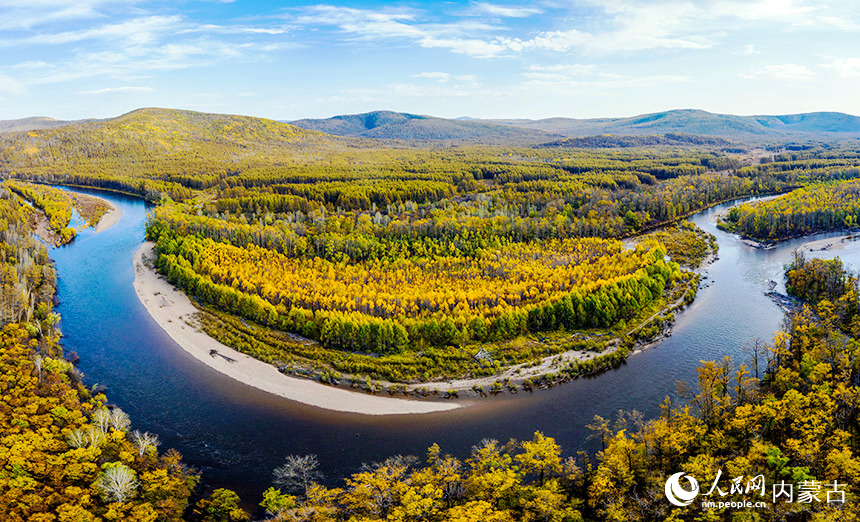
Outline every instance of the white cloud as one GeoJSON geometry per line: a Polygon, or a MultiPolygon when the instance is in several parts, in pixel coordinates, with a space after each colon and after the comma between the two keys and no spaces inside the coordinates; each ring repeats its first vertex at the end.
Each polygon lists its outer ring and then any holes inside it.
{"type": "Polygon", "coordinates": [[[133,93],[141,93],[154,92],[154,88],[142,86],[121,86],[117,87],[105,88],[100,89],[80,91],[79,94],[92,95],[111,94],[126,93],[124,94],[133,93]]]}
{"type": "Polygon", "coordinates": [[[421,72],[423,73],[414,74],[413,77],[418,78],[423,78],[434,79],[443,82],[448,80],[451,78],[451,74],[442,72],[421,72]]]}
{"type": "Polygon", "coordinates": [[[498,41],[489,42],[477,39],[447,38],[438,38],[427,36],[419,40],[420,46],[426,48],[446,48],[457,54],[464,54],[479,58],[490,58],[500,56],[510,49],[505,43],[498,41]]]}
{"type": "Polygon", "coordinates": [[[860,76],[860,58],[848,58],[844,59],[836,59],[831,63],[823,65],[823,67],[833,69],[842,77],[855,77],[860,76]]]}
{"type": "Polygon", "coordinates": [[[252,34],[275,35],[281,35],[289,32],[290,28],[285,26],[275,27],[232,26],[224,25],[205,24],[190,28],[184,29],[178,34],[199,33],[226,34],[252,34]]]}
{"type": "Polygon", "coordinates": [[[104,25],[99,27],[76,31],[70,31],[53,34],[43,34],[32,37],[26,40],[31,43],[56,44],[63,44],[93,39],[123,40],[127,45],[138,45],[149,44],[157,41],[162,34],[173,32],[179,25],[182,19],[179,15],[172,16],[152,16],[133,19],[122,23],[104,25]]]}
{"type": "Polygon", "coordinates": [[[859,22],[846,17],[834,16],[819,16],[818,20],[823,24],[831,26],[841,31],[854,32],[860,32],[860,24],[859,22]]]}
{"type": "Polygon", "coordinates": [[[15,95],[22,94],[25,90],[23,85],[16,80],[7,76],[0,75],[0,93],[11,95],[15,95]]]}
{"type": "Polygon", "coordinates": [[[519,89],[567,95],[583,91],[652,87],[656,85],[684,83],[692,80],[688,76],[665,74],[642,76],[626,76],[610,71],[601,70],[593,64],[563,64],[546,66],[537,65],[531,66],[520,75],[526,80],[519,84],[519,89]]]}
{"type": "Polygon", "coordinates": [[[736,17],[745,20],[775,20],[798,19],[798,17],[807,17],[813,12],[818,10],[815,6],[805,5],[803,1],[787,0],[768,0],[746,1],[739,1],[719,2],[709,5],[705,9],[712,12],[718,16],[736,17]]]}
{"type": "Polygon", "coordinates": [[[813,73],[807,66],[789,63],[788,64],[768,65],[753,71],[739,76],[750,79],[762,78],[784,80],[807,80],[813,78],[813,73]]]}
{"type": "Polygon", "coordinates": [[[478,79],[476,75],[453,75],[449,73],[441,72],[422,72],[417,74],[411,75],[415,78],[422,78],[434,80],[438,83],[458,84],[463,86],[468,85],[475,85],[478,83],[478,79]]]}
{"type": "Polygon", "coordinates": [[[474,33],[491,31],[497,28],[484,23],[472,21],[465,21],[444,24],[434,23],[423,23],[418,21],[419,13],[413,10],[384,10],[378,11],[326,5],[318,5],[307,8],[307,14],[296,17],[293,22],[299,25],[332,25],[360,39],[370,40],[377,39],[402,38],[413,40],[420,46],[426,48],[444,48],[458,54],[464,54],[480,58],[488,58],[498,56],[506,52],[509,47],[499,39],[482,39],[470,37],[474,33]]]}
{"type": "MultiPolygon", "coordinates": [[[[658,49],[708,49],[719,45],[731,31],[768,24],[780,30],[807,27],[840,27],[846,30],[856,25],[844,5],[813,5],[801,0],[737,0],[723,1],[699,0],[646,2],[642,0],[584,0],[596,11],[587,18],[581,15],[571,18],[573,24],[582,21],[583,26],[540,31],[528,37],[507,35],[513,27],[495,27],[484,24],[468,27],[463,20],[443,24],[427,22],[425,13],[414,9],[389,9],[375,10],[319,5],[308,8],[305,15],[294,18],[298,25],[332,25],[360,39],[405,38],[424,48],[440,48],[479,58],[491,58],[531,51],[597,53],[601,54],[658,49]]],[[[512,7],[475,1],[465,15],[480,12],[500,18],[536,14],[534,8],[512,7]]],[[[751,45],[743,53],[756,53],[751,45]]]]}
{"type": "MultiPolygon", "coordinates": [[[[702,6],[689,2],[672,2],[646,3],[618,0],[599,1],[592,2],[603,15],[601,25],[587,31],[582,28],[540,31],[528,38],[503,34],[512,28],[462,21],[443,24],[425,22],[421,12],[414,10],[376,10],[319,5],[308,8],[305,14],[292,20],[299,26],[332,25],[351,35],[364,39],[378,39],[399,38],[411,39],[423,48],[443,48],[455,53],[481,58],[490,58],[530,51],[550,51],[562,53],[576,51],[601,53],[669,48],[702,49],[714,46],[723,29],[722,18],[731,17],[757,18],[769,11],[765,8],[776,0],[760,0],[752,11],[738,7],[736,13],[706,4],[702,6]]],[[[473,9],[513,9],[486,3],[473,4],[473,9]]]]}
{"type": "Polygon", "coordinates": [[[416,15],[412,10],[376,11],[328,5],[316,5],[306,9],[307,14],[296,17],[294,22],[300,25],[333,25],[341,27],[345,31],[365,34],[375,36],[393,37],[400,36],[415,36],[421,34],[420,30],[402,22],[414,20],[416,15]]]}
{"type": "Polygon", "coordinates": [[[209,66],[228,60],[250,61],[261,51],[259,45],[252,43],[232,43],[203,38],[173,43],[166,43],[159,45],[139,45],[119,46],[113,49],[87,52],[80,52],[70,60],[54,64],[42,64],[37,68],[32,68],[27,76],[20,78],[23,84],[55,84],[85,78],[104,76],[110,78],[140,78],[153,71],[167,71],[209,66]]]}
{"type": "Polygon", "coordinates": [[[541,13],[541,10],[531,7],[515,7],[505,6],[483,2],[473,2],[473,7],[467,13],[477,15],[481,14],[500,17],[517,18],[522,18],[541,13]]]}
{"type": "Polygon", "coordinates": [[[124,3],[108,0],[3,0],[0,5],[0,29],[28,29],[56,22],[96,18],[100,16],[99,9],[105,6],[124,3]]]}
{"type": "Polygon", "coordinates": [[[570,74],[589,74],[594,72],[597,66],[593,64],[557,64],[555,65],[533,65],[528,68],[530,71],[553,72],[564,72],[570,74]]]}

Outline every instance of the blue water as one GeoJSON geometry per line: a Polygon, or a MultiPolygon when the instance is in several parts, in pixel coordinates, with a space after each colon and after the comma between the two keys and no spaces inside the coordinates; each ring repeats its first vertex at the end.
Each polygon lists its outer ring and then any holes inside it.
{"type": "MultiPolygon", "coordinates": [[[[618,410],[638,410],[653,417],[665,396],[674,396],[677,380],[693,381],[700,361],[730,356],[738,360],[749,359],[742,347],[757,338],[768,343],[784,318],[780,309],[764,295],[770,280],[782,281],[782,269],[802,240],[792,241],[772,250],[753,249],[715,228],[711,218],[723,206],[695,215],[692,220],[718,237],[720,258],[706,270],[707,279],[694,305],[678,319],[673,335],[655,348],[631,356],[625,365],[592,379],[581,379],[546,391],[482,400],[476,406],[439,414],[379,417],[337,413],[304,406],[243,385],[208,368],[181,350],[148,315],[133,291],[132,255],[143,240],[147,207],[140,199],[98,192],[121,208],[123,215],[118,224],[98,234],[86,228],[71,245],[51,250],[59,275],[58,296],[65,350],[77,352],[87,385],[106,385],[109,399],[132,416],[134,428],[159,434],[163,449],[176,448],[188,463],[202,471],[208,484],[235,489],[254,505],[271,481],[271,472],[288,454],[317,454],[328,482],[334,484],[366,462],[379,461],[393,454],[422,454],[435,441],[446,451],[465,458],[472,445],[489,436],[501,440],[530,438],[536,429],[556,438],[569,455],[594,446],[585,427],[596,414],[611,418],[618,410]]],[[[824,257],[840,256],[852,265],[860,267],[860,243],[849,243],[844,250],[815,253],[824,257]]]]}

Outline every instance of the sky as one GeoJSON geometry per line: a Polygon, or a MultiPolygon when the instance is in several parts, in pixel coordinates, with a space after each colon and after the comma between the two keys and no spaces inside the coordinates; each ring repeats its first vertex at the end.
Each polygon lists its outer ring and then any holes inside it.
{"type": "Polygon", "coordinates": [[[837,111],[860,115],[860,2],[797,0],[678,1],[648,0],[601,0],[382,2],[377,1],[329,2],[70,0],[0,0],[0,120],[36,116],[70,119],[111,117],[142,107],[164,107],[258,116],[284,120],[327,117],[383,109],[447,117],[519,118],[628,116],[677,108],[692,108],[730,114],[783,114],[816,111],[837,111]]]}

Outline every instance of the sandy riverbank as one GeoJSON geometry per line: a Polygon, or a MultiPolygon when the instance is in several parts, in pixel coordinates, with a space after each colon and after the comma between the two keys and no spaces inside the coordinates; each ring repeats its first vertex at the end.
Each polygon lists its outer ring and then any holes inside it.
{"type": "Polygon", "coordinates": [[[152,317],[185,351],[208,366],[236,380],[267,392],[302,403],[330,410],[371,415],[416,414],[452,410],[464,403],[423,401],[384,397],[353,392],[304,379],[287,376],[281,373],[273,366],[227,347],[191,325],[194,321],[197,311],[185,294],[175,289],[151,267],[153,242],[144,242],[133,257],[134,276],[134,287],[139,299],[152,317]]]}
{"type": "Polygon", "coordinates": [[[801,250],[810,252],[834,250],[840,250],[844,249],[845,244],[860,240],[860,236],[856,233],[852,233],[841,236],[824,238],[808,242],[802,245],[801,250]]]}
{"type": "Polygon", "coordinates": [[[95,228],[95,233],[101,232],[116,224],[122,218],[122,210],[111,202],[102,198],[96,196],[88,195],[88,196],[98,200],[106,204],[110,207],[110,210],[101,217],[95,228]]]}

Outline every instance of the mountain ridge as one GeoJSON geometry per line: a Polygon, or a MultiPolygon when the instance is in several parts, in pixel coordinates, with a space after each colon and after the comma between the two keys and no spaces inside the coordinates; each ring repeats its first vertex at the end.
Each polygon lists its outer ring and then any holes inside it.
{"type": "Polygon", "coordinates": [[[524,144],[537,144],[555,140],[565,137],[560,135],[538,129],[527,129],[477,120],[447,119],[432,116],[381,110],[358,114],[340,115],[325,119],[303,119],[286,122],[299,127],[340,136],[417,141],[439,141],[498,142],[524,144]]]}
{"type": "Polygon", "coordinates": [[[43,116],[35,116],[16,119],[6,120],[0,120],[0,134],[15,132],[23,132],[33,130],[39,130],[55,128],[64,126],[97,121],[96,119],[70,120],[60,120],[43,116]]]}
{"type": "MultiPolygon", "coordinates": [[[[174,126],[178,120],[190,121],[211,129],[205,132],[209,139],[216,138],[220,128],[247,144],[258,136],[248,135],[241,138],[235,135],[234,124],[265,126],[267,132],[262,136],[288,134],[292,138],[301,131],[316,131],[320,140],[325,136],[413,142],[464,143],[511,145],[543,145],[574,138],[630,136],[634,137],[680,135],[709,137],[748,142],[785,142],[795,140],[831,140],[860,139],[860,117],[840,112],[817,112],[777,115],[756,115],[744,116],[713,113],[695,109],[679,109],[628,117],[579,119],[562,117],[539,119],[477,119],[465,117],[450,119],[418,114],[389,111],[376,111],[318,119],[306,119],[283,122],[264,118],[159,108],[141,108],[113,118],[64,121],[45,117],[35,117],[0,121],[0,136],[19,132],[73,128],[98,128],[102,125],[148,119],[162,119],[174,126]]],[[[592,139],[590,143],[610,143],[614,140],[592,139]]]]}
{"type": "Polygon", "coordinates": [[[578,138],[605,134],[622,135],[646,135],[678,133],[736,139],[762,139],[832,137],[860,137],[860,117],[840,112],[816,112],[780,115],[755,115],[747,116],[713,113],[696,109],[677,109],[661,112],[636,115],[630,117],[581,119],[558,117],[535,120],[521,119],[500,119],[482,120],[498,124],[542,130],[561,134],[569,138],[578,138]]]}

